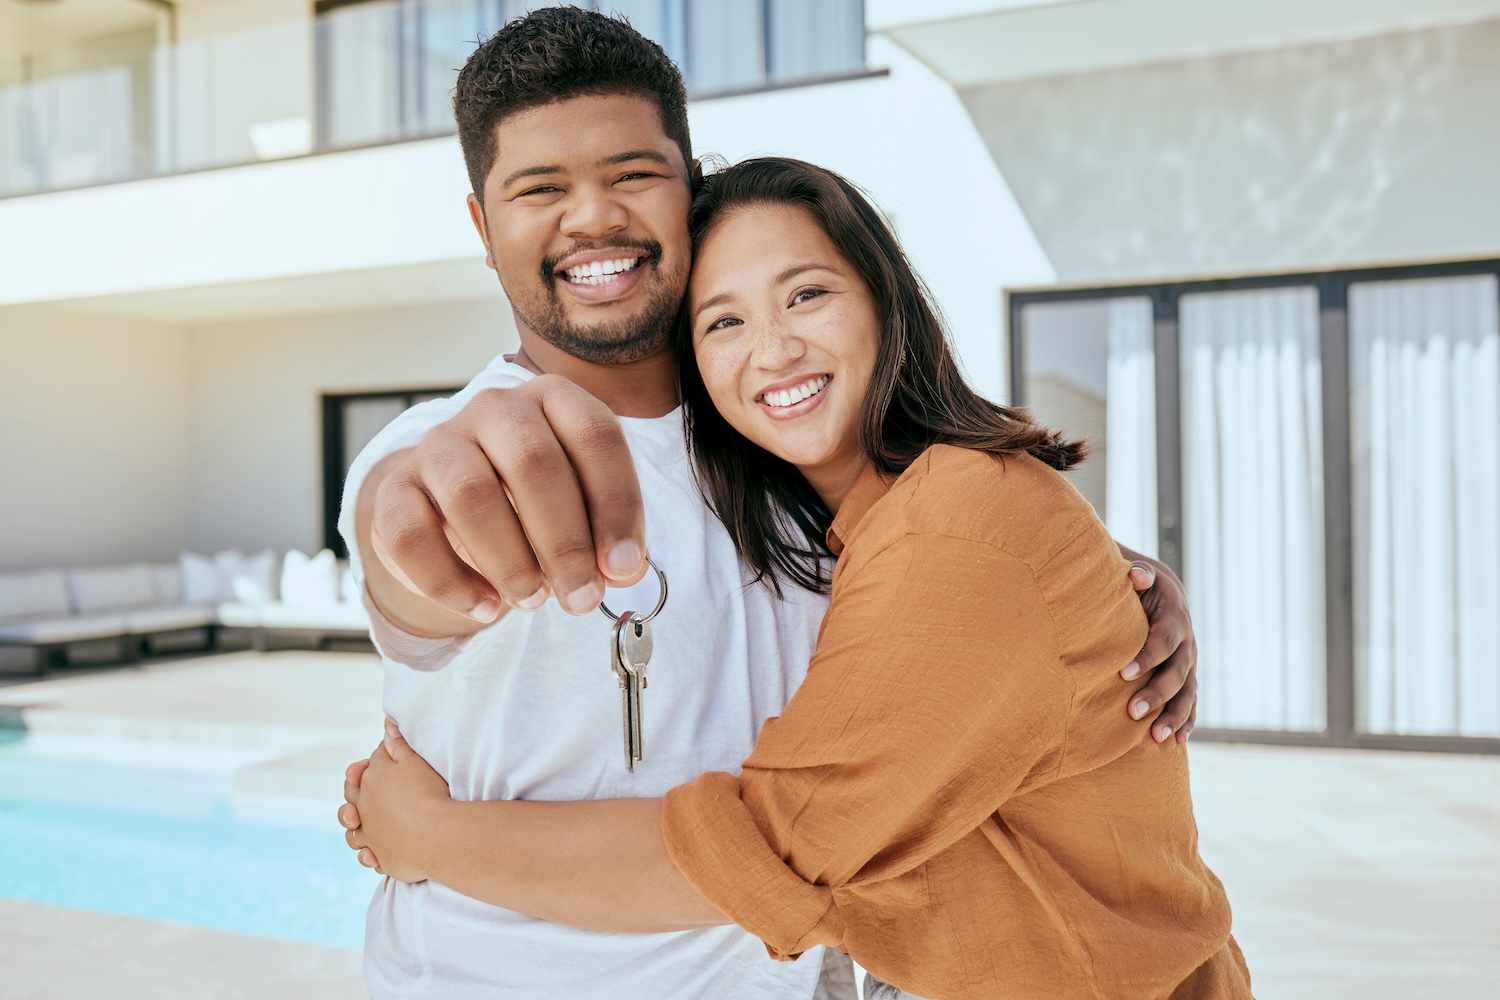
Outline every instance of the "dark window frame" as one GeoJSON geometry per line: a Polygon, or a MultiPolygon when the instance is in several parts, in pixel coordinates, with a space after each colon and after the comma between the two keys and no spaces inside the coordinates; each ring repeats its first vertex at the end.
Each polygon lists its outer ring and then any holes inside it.
{"type": "Polygon", "coordinates": [[[344,405],[352,401],[379,399],[403,399],[407,410],[422,399],[438,395],[450,396],[460,391],[463,387],[435,386],[376,391],[325,393],[320,396],[322,448],[322,495],[324,546],[334,551],[338,558],[348,558],[348,551],[337,527],[347,467],[354,457],[345,454],[344,441],[345,428],[344,405]]]}
{"type": "Polygon", "coordinates": [[[1195,739],[1292,745],[1500,754],[1500,738],[1362,733],[1357,729],[1353,612],[1352,471],[1349,363],[1348,288],[1357,283],[1480,275],[1500,276],[1500,257],[1458,261],[1342,268],[1207,279],[1007,290],[1003,294],[1007,330],[1011,402],[1025,406],[1025,308],[1035,304],[1148,296],[1153,304],[1157,418],[1158,536],[1161,559],[1181,575],[1182,459],[1179,339],[1179,303],[1185,294],[1303,286],[1318,290],[1322,374],[1326,615],[1327,727],[1322,733],[1245,730],[1195,729],[1195,739]]]}

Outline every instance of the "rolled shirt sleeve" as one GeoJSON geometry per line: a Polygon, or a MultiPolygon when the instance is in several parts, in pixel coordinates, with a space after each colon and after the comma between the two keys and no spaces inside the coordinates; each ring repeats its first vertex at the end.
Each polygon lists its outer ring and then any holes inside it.
{"type": "Polygon", "coordinates": [[[791,959],[813,944],[840,945],[845,933],[844,907],[864,902],[973,831],[1016,792],[1056,771],[1061,757],[1074,688],[1060,664],[1055,626],[1031,565],[990,541],[941,534],[905,532],[846,552],[834,577],[833,600],[805,681],[781,716],[767,721],[740,777],[710,773],[667,793],[662,826],[670,856],[693,885],[728,916],[763,940],[774,957],[791,959]]]}

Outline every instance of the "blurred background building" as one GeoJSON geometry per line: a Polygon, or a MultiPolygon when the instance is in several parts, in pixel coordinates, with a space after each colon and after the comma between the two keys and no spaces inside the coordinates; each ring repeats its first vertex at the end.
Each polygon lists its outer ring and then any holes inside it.
{"type": "MultiPolygon", "coordinates": [[[[1095,442],[1095,456],[1074,478],[1120,540],[1171,562],[1187,581],[1202,649],[1201,728],[1244,739],[1500,751],[1500,0],[666,0],[598,0],[660,42],[687,74],[695,147],[733,159],[765,153],[799,156],[844,172],[879,201],[942,305],[975,383],[1095,442]]],[[[333,520],[346,464],[375,431],[410,402],[455,388],[516,340],[511,317],[462,206],[468,187],[448,108],[453,78],[475,41],[534,4],[507,0],[0,0],[0,572],[173,558],[182,550],[338,547],[333,520]]]]}

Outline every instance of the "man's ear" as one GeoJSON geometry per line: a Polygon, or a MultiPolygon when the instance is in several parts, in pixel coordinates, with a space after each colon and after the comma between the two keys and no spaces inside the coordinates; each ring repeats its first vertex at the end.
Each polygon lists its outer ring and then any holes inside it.
{"type": "Polygon", "coordinates": [[[493,270],[497,270],[486,224],[483,206],[477,195],[471,192],[467,197],[467,203],[471,219],[480,237],[485,249],[485,260],[486,266],[493,270]]]}

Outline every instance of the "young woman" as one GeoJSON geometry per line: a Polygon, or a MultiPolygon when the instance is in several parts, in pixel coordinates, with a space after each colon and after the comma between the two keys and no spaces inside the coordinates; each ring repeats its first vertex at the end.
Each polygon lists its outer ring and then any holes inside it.
{"type": "Polygon", "coordinates": [[[774,957],[790,959],[818,943],[842,948],[871,973],[873,995],[948,998],[1249,998],[1249,974],[1230,932],[1230,910],[1221,885],[1198,856],[1184,745],[1147,741],[1115,705],[1117,670],[1139,647],[1148,627],[1115,545],[1091,509],[1058,473],[1082,459],[1084,448],[976,395],[964,382],[926,293],[879,214],[841,177],[799,161],[762,158],[708,177],[690,219],[696,254],[678,350],[691,445],[704,491],[764,585],[830,589],[832,600],[806,680],[781,716],[767,722],[740,776],[710,772],[660,798],[560,803],[451,801],[441,779],[392,732],[351,795],[363,822],[358,838],[397,879],[428,879],[512,910],[599,930],[667,930],[734,921],[760,937],[774,957]]]}

